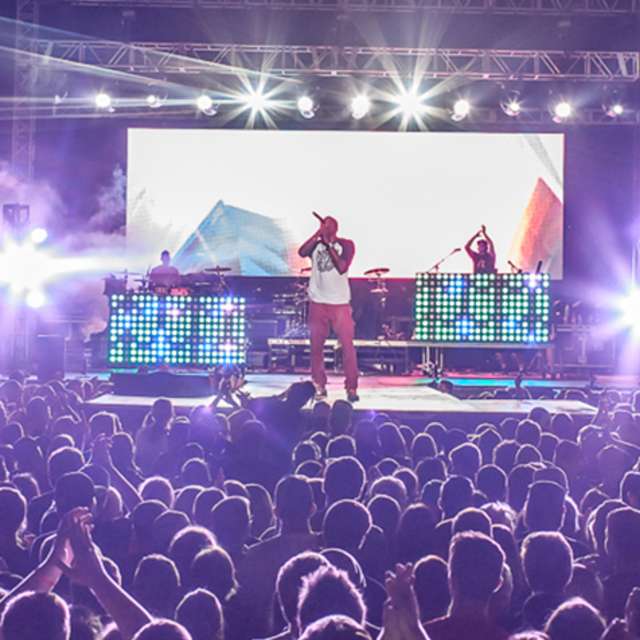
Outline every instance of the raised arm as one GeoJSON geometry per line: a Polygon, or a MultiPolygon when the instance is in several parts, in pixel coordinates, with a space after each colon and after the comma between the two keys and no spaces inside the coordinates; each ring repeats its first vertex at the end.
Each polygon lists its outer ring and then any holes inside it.
{"type": "Polygon", "coordinates": [[[475,253],[472,248],[473,242],[481,235],[481,231],[478,231],[468,240],[464,247],[467,254],[471,257],[472,257],[476,254],[475,253]]]}
{"type": "Polygon", "coordinates": [[[495,257],[495,249],[494,244],[491,238],[488,236],[485,225],[482,225],[482,234],[485,240],[487,241],[488,247],[489,252],[495,257]]]}
{"type": "Polygon", "coordinates": [[[298,253],[300,257],[310,257],[317,244],[322,241],[322,226],[320,226],[316,232],[307,240],[299,247],[298,253]]]}

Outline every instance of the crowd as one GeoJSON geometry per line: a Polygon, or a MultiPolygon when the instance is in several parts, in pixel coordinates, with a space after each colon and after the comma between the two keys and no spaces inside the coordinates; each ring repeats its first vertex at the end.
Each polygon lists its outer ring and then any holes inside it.
{"type": "Polygon", "coordinates": [[[203,405],[180,417],[168,399],[157,399],[141,425],[108,412],[88,413],[85,402],[101,391],[96,380],[72,380],[35,384],[17,375],[0,385],[0,640],[294,640],[427,640],[640,640],[640,394],[603,393],[595,423],[581,426],[570,415],[534,408],[526,419],[479,424],[472,433],[439,421],[409,428],[380,413],[356,418],[349,402],[319,402],[305,412],[315,392],[312,383],[296,383],[281,397],[250,399],[227,415],[203,405]]]}

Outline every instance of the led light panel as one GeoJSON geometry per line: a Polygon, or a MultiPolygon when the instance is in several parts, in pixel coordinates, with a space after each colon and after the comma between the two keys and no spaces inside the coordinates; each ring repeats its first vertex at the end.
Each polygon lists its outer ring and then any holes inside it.
{"type": "Polygon", "coordinates": [[[109,342],[109,362],[113,365],[125,366],[158,365],[163,364],[177,366],[209,366],[221,364],[239,364],[245,362],[246,337],[245,310],[245,299],[236,297],[200,296],[158,296],[151,294],[114,294],[110,298],[109,342]]]}
{"type": "Polygon", "coordinates": [[[545,343],[549,341],[550,296],[548,274],[478,274],[418,273],[416,277],[415,322],[415,339],[433,342],[528,344],[545,343]]]}

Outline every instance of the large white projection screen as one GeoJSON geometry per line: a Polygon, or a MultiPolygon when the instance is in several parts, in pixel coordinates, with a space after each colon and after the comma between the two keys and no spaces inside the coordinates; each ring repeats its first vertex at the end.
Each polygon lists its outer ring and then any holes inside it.
{"type": "MultiPolygon", "coordinates": [[[[128,244],[131,262],[140,270],[158,263],[161,250],[169,249],[182,273],[195,272],[218,265],[230,267],[237,276],[296,276],[308,262],[298,257],[296,248],[318,228],[311,211],[334,216],[340,223],[339,235],[354,240],[357,252],[350,273],[356,278],[372,267],[389,267],[389,277],[408,278],[429,268],[454,248],[461,248],[483,223],[495,244],[498,270],[510,271],[509,261],[526,271],[534,270],[540,260],[543,270],[555,278],[562,278],[564,141],[562,134],[300,131],[130,129],[128,139],[128,244]]],[[[459,251],[442,264],[441,271],[468,272],[473,267],[465,251],[459,251]]]]}

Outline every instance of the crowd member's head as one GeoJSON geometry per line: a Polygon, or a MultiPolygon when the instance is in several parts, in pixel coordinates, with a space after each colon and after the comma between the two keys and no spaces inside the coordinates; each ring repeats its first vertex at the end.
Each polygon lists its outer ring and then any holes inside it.
{"type": "Polygon", "coordinates": [[[347,456],[332,459],[327,465],[324,476],[324,490],[328,503],[331,504],[342,499],[358,499],[361,497],[365,483],[365,471],[362,465],[355,457],[347,456]]]}
{"type": "Polygon", "coordinates": [[[514,440],[504,440],[495,447],[493,454],[493,463],[498,466],[508,475],[512,470],[519,446],[514,440]]]}
{"type": "Polygon", "coordinates": [[[140,486],[139,490],[143,500],[158,500],[165,504],[168,509],[173,508],[174,496],[173,488],[170,482],[166,478],[159,476],[153,476],[146,479],[140,486]]]}
{"type": "Polygon", "coordinates": [[[467,508],[458,513],[453,520],[452,527],[452,533],[453,535],[467,531],[477,531],[491,537],[492,522],[488,515],[482,510],[475,508],[467,508]]]}
{"type": "Polygon", "coordinates": [[[294,633],[297,632],[297,625],[298,603],[304,579],[315,572],[319,568],[331,565],[322,555],[314,552],[303,552],[288,560],[279,570],[276,581],[276,592],[279,604],[283,617],[294,633]]]}
{"type": "Polygon", "coordinates": [[[436,523],[433,512],[427,506],[420,504],[413,504],[407,508],[401,517],[396,538],[396,545],[398,552],[398,557],[401,562],[415,562],[431,550],[433,534],[436,523]]]}
{"type": "Polygon", "coordinates": [[[399,428],[392,422],[386,422],[379,426],[378,432],[380,441],[380,448],[383,456],[398,459],[406,457],[406,444],[402,436],[399,428]]]}
{"type": "Polygon", "coordinates": [[[565,503],[566,492],[563,487],[554,482],[544,481],[535,482],[530,486],[525,505],[525,522],[529,531],[559,531],[562,526],[566,508],[565,503]]]}
{"type": "Polygon", "coordinates": [[[188,631],[181,625],[175,622],[163,619],[159,619],[151,622],[140,629],[135,635],[133,640],[193,640],[188,631]]]}
{"type": "Polygon", "coordinates": [[[174,611],[180,590],[180,579],[177,568],[173,562],[164,556],[157,554],[144,557],[138,564],[134,577],[132,591],[137,600],[152,614],[162,617],[171,617],[174,611]]]}
{"type": "Polygon", "coordinates": [[[388,540],[394,540],[400,520],[401,512],[400,507],[396,500],[386,495],[376,495],[368,503],[368,508],[371,515],[373,524],[381,528],[388,540]]]}
{"type": "Polygon", "coordinates": [[[219,543],[227,550],[234,550],[242,546],[250,536],[251,519],[250,512],[250,503],[246,498],[237,496],[230,496],[217,503],[211,512],[211,528],[219,543]]]}
{"type": "Polygon", "coordinates": [[[516,431],[516,441],[521,445],[531,445],[537,448],[540,445],[541,431],[540,425],[536,422],[529,419],[519,421],[516,431]]]}
{"type": "Polygon", "coordinates": [[[450,602],[447,562],[438,557],[431,554],[418,561],[414,567],[415,590],[420,612],[420,617],[423,623],[446,615],[450,602]]]}
{"type": "Polygon", "coordinates": [[[551,615],[545,627],[546,632],[551,640],[600,640],[605,628],[605,622],[596,609],[580,598],[574,598],[560,605],[551,615]]]}
{"type": "Polygon", "coordinates": [[[65,474],[59,478],[55,486],[55,499],[57,512],[61,516],[67,513],[77,507],[84,507],[92,511],[95,505],[95,487],[93,482],[89,476],[81,472],[73,472],[65,474]]]}
{"type": "Polygon", "coordinates": [[[15,489],[8,487],[1,487],[0,492],[0,538],[4,540],[10,540],[17,541],[18,533],[22,530],[25,525],[26,510],[27,506],[25,499],[21,493],[15,489]]]}
{"type": "Polygon", "coordinates": [[[360,548],[365,537],[372,525],[371,516],[366,507],[357,501],[344,499],[337,502],[330,506],[326,512],[323,521],[323,531],[326,545],[330,547],[337,547],[352,552],[360,548]]]}
{"type": "Polygon", "coordinates": [[[309,625],[299,640],[371,640],[371,636],[364,627],[347,616],[339,615],[331,615],[323,618],[309,625]]]}
{"type": "Polygon", "coordinates": [[[474,480],[480,467],[481,461],[481,454],[479,449],[473,444],[467,442],[456,447],[450,452],[451,470],[453,474],[460,475],[474,480]]]}
{"type": "Polygon", "coordinates": [[[199,552],[195,557],[192,563],[190,572],[192,588],[203,588],[211,592],[223,603],[237,590],[237,584],[234,564],[228,553],[222,547],[208,547],[199,552]]]}
{"type": "Polygon", "coordinates": [[[467,477],[454,475],[447,478],[441,488],[439,504],[445,518],[452,518],[460,511],[468,507],[472,506],[473,492],[473,485],[467,477]]]}
{"type": "Polygon", "coordinates": [[[623,478],[620,487],[620,498],[631,507],[636,508],[640,508],[640,472],[634,471],[628,471],[623,478]]]}
{"type": "Polygon", "coordinates": [[[66,640],[70,639],[70,619],[68,606],[60,597],[52,593],[44,593],[24,592],[11,600],[7,605],[3,613],[0,623],[0,636],[5,640],[66,640]]]}
{"type": "Polygon", "coordinates": [[[197,554],[203,549],[216,546],[216,540],[213,534],[208,530],[202,527],[196,526],[190,526],[178,532],[172,541],[169,547],[169,558],[174,561],[178,569],[183,584],[188,584],[190,567],[197,554]]]}
{"type": "Polygon", "coordinates": [[[160,514],[153,522],[152,532],[154,545],[158,552],[164,554],[167,552],[171,541],[177,533],[190,524],[189,517],[180,511],[168,510],[160,514]]]}
{"type": "Polygon", "coordinates": [[[47,468],[49,481],[51,486],[55,486],[57,482],[64,474],[78,471],[84,466],[84,459],[82,454],[77,448],[66,446],[52,452],[47,461],[47,468]]]}
{"type": "Polygon", "coordinates": [[[503,551],[492,539],[482,533],[474,532],[466,532],[455,535],[451,541],[449,564],[449,584],[453,602],[474,604],[480,607],[488,607],[491,597],[499,588],[501,584],[502,569],[505,559],[503,551]]]}
{"type": "Polygon", "coordinates": [[[345,434],[342,434],[329,440],[326,447],[326,458],[329,459],[341,457],[354,456],[356,452],[356,446],[355,441],[352,437],[345,434]]]}
{"type": "Polygon", "coordinates": [[[360,625],[364,625],[366,616],[366,608],[362,596],[351,583],[346,573],[330,566],[318,568],[315,572],[304,578],[298,605],[298,628],[301,633],[312,623],[326,616],[338,614],[347,616],[360,625]]]}
{"type": "Polygon", "coordinates": [[[476,476],[476,485],[479,491],[485,494],[490,501],[495,502],[502,502],[506,501],[507,476],[501,468],[492,464],[487,464],[480,468],[476,476]]]}
{"type": "Polygon", "coordinates": [[[329,429],[331,434],[335,436],[346,433],[350,428],[353,411],[353,406],[347,401],[338,400],[332,405],[329,417],[329,429]]]}
{"type": "Polygon", "coordinates": [[[224,499],[225,495],[223,491],[216,487],[210,487],[200,491],[195,498],[193,504],[193,517],[195,524],[202,526],[206,526],[210,525],[211,519],[211,511],[218,503],[224,499]]]}
{"type": "Polygon", "coordinates": [[[315,510],[315,504],[312,489],[308,479],[301,476],[290,475],[281,479],[275,487],[275,512],[282,525],[282,532],[301,530],[308,530],[309,522],[315,510]]]}
{"type": "Polygon", "coordinates": [[[418,433],[413,439],[411,445],[411,456],[415,466],[420,460],[427,458],[434,458],[437,454],[437,446],[435,440],[427,433],[418,433]]]}
{"type": "Polygon", "coordinates": [[[630,470],[634,462],[633,458],[624,450],[617,446],[613,445],[608,445],[601,450],[597,456],[598,468],[602,481],[602,487],[605,492],[612,497],[618,497],[621,482],[626,472],[630,470]]]}
{"type": "Polygon", "coordinates": [[[522,546],[522,563],[527,581],[532,591],[556,594],[563,594],[572,577],[573,567],[573,554],[570,546],[561,534],[554,532],[535,532],[526,537],[522,546]]]}
{"type": "Polygon", "coordinates": [[[180,624],[190,633],[192,640],[223,640],[224,634],[224,620],[222,607],[215,595],[203,589],[197,589],[186,594],[176,609],[175,616],[176,621],[180,624]]]}
{"type": "Polygon", "coordinates": [[[640,511],[626,507],[611,511],[608,515],[606,521],[606,533],[605,546],[607,554],[617,569],[627,571],[640,568],[640,532],[640,511]]]}

